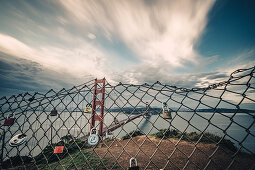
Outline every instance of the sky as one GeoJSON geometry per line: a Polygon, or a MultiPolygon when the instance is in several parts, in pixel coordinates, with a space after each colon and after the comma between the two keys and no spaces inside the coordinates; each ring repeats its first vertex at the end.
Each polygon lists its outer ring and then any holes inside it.
{"type": "Polygon", "coordinates": [[[237,69],[255,66],[255,2],[251,0],[136,0],[111,0],[107,1],[99,0],[20,0],[14,1],[0,0],[0,96],[21,93],[28,91],[46,91],[50,89],[59,89],[81,84],[92,79],[105,77],[112,84],[119,82],[139,84],[144,82],[151,83],[158,81],[168,84],[184,87],[204,87],[213,83],[227,80],[231,72],[237,69]]]}

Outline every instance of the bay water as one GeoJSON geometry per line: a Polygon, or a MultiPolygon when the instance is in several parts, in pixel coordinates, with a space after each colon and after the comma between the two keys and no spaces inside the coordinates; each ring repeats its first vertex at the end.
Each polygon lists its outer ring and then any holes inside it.
{"type": "MultiPolygon", "coordinates": [[[[194,114],[194,112],[180,112],[176,113],[172,112],[173,120],[166,120],[162,118],[162,115],[152,115],[149,117],[142,116],[128,123],[114,131],[112,137],[115,138],[120,138],[134,130],[139,130],[146,134],[152,134],[156,133],[161,129],[175,129],[184,132],[208,132],[220,136],[224,135],[223,131],[225,130],[225,139],[231,140],[237,147],[241,147],[237,144],[241,142],[243,146],[251,152],[255,153],[255,138],[251,134],[255,135],[255,125],[253,125],[254,120],[253,115],[249,115],[245,113],[226,113],[218,114],[220,113],[199,112],[194,114]],[[249,128],[249,133],[245,130],[249,128]],[[230,119],[233,115],[233,121],[230,119]],[[211,122],[208,122],[209,118],[211,122]]],[[[26,116],[20,116],[12,127],[5,127],[6,134],[5,137],[5,141],[4,158],[17,155],[36,156],[51,142],[58,142],[60,138],[68,134],[70,134],[77,138],[81,137],[89,133],[90,125],[90,114],[79,112],[63,112],[57,116],[49,116],[49,112],[40,113],[40,111],[36,111],[39,113],[27,113],[26,116]],[[25,133],[27,136],[27,142],[17,148],[15,147],[10,147],[8,143],[11,138],[20,133],[25,133]]],[[[114,116],[119,121],[126,119],[132,115],[116,112],[105,113],[104,124],[104,128],[114,123],[114,116]]],[[[245,148],[241,150],[248,152],[245,148]]],[[[1,141],[0,144],[1,146],[3,141],[1,141]]]]}

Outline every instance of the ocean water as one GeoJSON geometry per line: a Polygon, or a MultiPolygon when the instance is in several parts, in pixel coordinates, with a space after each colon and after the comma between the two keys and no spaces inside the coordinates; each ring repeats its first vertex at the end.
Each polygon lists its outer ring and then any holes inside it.
{"type": "MultiPolygon", "coordinates": [[[[138,129],[142,131],[146,134],[152,134],[156,133],[161,129],[177,129],[183,132],[209,132],[220,136],[224,135],[223,130],[226,130],[226,134],[225,138],[230,140],[235,143],[235,146],[240,147],[237,143],[242,142],[243,147],[248,149],[251,152],[255,153],[255,138],[247,133],[246,129],[249,128],[251,134],[255,135],[255,125],[253,125],[254,120],[252,116],[242,113],[235,114],[233,118],[233,123],[230,119],[233,115],[233,113],[225,113],[221,114],[215,113],[216,114],[201,112],[195,114],[192,112],[179,112],[177,113],[172,113],[173,120],[164,120],[160,115],[153,115],[147,118],[142,116],[134,120],[119,128],[113,132],[113,137],[120,138],[130,132],[138,129]],[[208,121],[210,118],[210,124],[208,121]]],[[[17,155],[16,154],[33,156],[38,155],[43,149],[46,146],[51,142],[58,142],[62,136],[70,134],[76,137],[81,137],[89,133],[90,123],[90,114],[86,114],[81,112],[75,112],[71,113],[67,112],[63,112],[57,116],[51,117],[48,112],[40,113],[40,111],[35,111],[38,113],[27,113],[26,116],[22,116],[17,119],[15,124],[9,128],[5,127],[6,134],[5,137],[5,141],[4,158],[17,155]],[[27,142],[17,148],[15,147],[10,147],[8,143],[12,136],[20,133],[25,133],[27,136],[27,142]]],[[[109,126],[114,122],[114,116],[120,121],[125,119],[129,116],[123,113],[109,112],[105,114],[104,123],[104,127],[109,126]]],[[[245,148],[241,150],[248,152],[245,148]]],[[[2,147],[2,139],[0,143],[2,147]]]]}

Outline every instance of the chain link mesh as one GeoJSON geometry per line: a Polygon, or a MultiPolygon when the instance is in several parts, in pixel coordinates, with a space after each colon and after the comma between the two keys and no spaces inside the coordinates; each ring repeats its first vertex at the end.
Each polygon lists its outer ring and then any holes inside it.
{"type": "MultiPolygon", "coordinates": [[[[106,81],[105,87],[104,124],[104,134],[96,145],[92,146],[87,143],[90,132],[91,113],[84,110],[88,104],[92,104],[95,84],[93,80],[72,88],[58,91],[50,90],[46,93],[27,93],[9,97],[0,98],[1,124],[1,169],[128,169],[130,158],[135,157],[140,169],[255,169],[255,124],[255,94],[254,67],[246,69],[240,69],[232,73],[227,81],[211,85],[205,88],[180,88],[160,83],[136,85],[132,84],[122,84],[112,85],[106,81]],[[26,141],[18,146],[10,146],[10,140],[17,134],[26,134],[26,141]],[[162,112],[162,105],[165,101],[169,107],[172,119],[164,119],[162,112]],[[4,124],[13,116],[14,124],[10,126],[4,124]]],[[[94,126],[99,130],[99,122],[94,126]]],[[[97,105],[94,111],[100,111],[97,105]]],[[[100,93],[97,100],[101,99],[100,93]]],[[[103,87],[98,84],[99,89],[103,87]]]]}

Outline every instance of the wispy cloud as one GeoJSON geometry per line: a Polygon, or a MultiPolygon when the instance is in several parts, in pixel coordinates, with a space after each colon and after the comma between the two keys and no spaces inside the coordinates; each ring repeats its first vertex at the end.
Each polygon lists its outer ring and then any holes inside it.
{"type": "Polygon", "coordinates": [[[105,62],[105,55],[94,47],[88,43],[82,42],[76,48],[68,49],[61,48],[57,47],[47,46],[43,46],[36,49],[32,48],[16,39],[7,35],[0,34],[0,51],[7,54],[39,63],[43,66],[49,69],[60,72],[65,73],[65,72],[72,75],[76,77],[80,77],[89,74],[93,71],[93,75],[102,77],[104,75],[102,71],[103,71],[105,62]],[[96,69],[97,66],[102,69],[96,69]]]}
{"type": "Polygon", "coordinates": [[[254,66],[255,64],[255,52],[254,48],[252,49],[246,49],[241,52],[235,56],[230,60],[228,62],[226,66],[226,64],[222,64],[220,65],[222,69],[222,70],[226,70],[229,74],[230,73],[238,69],[245,68],[249,68],[254,66]]]}
{"type": "Polygon", "coordinates": [[[43,92],[47,91],[50,89],[61,89],[64,87],[71,87],[72,83],[70,82],[75,82],[80,83],[75,79],[60,73],[49,70],[37,63],[32,61],[19,58],[11,56],[0,52],[0,91],[1,95],[6,95],[23,93],[28,91],[32,92],[36,91],[43,92]]]}
{"type": "MultiPolygon", "coordinates": [[[[195,85],[203,74],[195,75],[188,74],[181,76],[174,70],[177,68],[184,68],[184,66],[201,66],[199,60],[207,64],[216,60],[218,56],[206,59],[195,50],[195,46],[204,32],[207,21],[208,13],[215,1],[211,0],[206,1],[202,0],[194,1],[181,0],[171,1],[166,0],[154,1],[149,1],[145,0],[135,1],[113,0],[109,2],[104,1],[82,0],[67,0],[65,1],[47,1],[47,3],[40,3],[42,10],[37,9],[38,5],[32,5],[26,2],[20,3],[23,8],[13,8],[10,13],[15,17],[7,18],[10,24],[16,23],[18,27],[15,33],[6,31],[0,34],[0,51],[6,54],[38,63],[45,68],[78,78],[88,75],[96,77],[104,77],[115,82],[121,81],[130,82],[142,82],[146,81],[153,82],[157,80],[170,83],[181,84],[185,77],[189,77],[188,85],[195,85]],[[18,17],[19,21],[15,18],[18,17]]],[[[9,26],[5,22],[4,26],[9,26]]]]}
{"type": "Polygon", "coordinates": [[[111,3],[104,1],[85,1],[79,0],[71,1],[60,1],[70,14],[70,18],[69,21],[87,30],[93,30],[109,39],[112,39],[117,37],[127,45],[129,49],[133,51],[137,57],[146,63],[157,66],[163,63],[167,64],[170,66],[182,66],[185,61],[196,63],[196,59],[199,55],[193,48],[203,32],[207,21],[207,14],[214,2],[213,0],[207,1],[156,1],[111,1],[111,3]]]}

